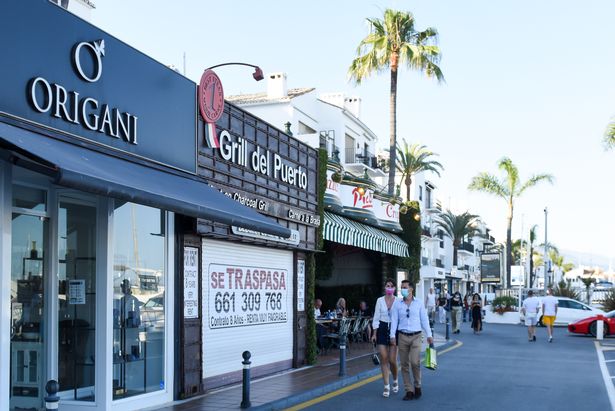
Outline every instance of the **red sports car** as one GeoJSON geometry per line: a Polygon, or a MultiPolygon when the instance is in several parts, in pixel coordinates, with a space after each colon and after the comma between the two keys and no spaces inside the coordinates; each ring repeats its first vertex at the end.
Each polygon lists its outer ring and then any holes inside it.
{"type": "MultiPolygon", "coordinates": [[[[568,331],[572,333],[590,334],[595,337],[597,334],[597,322],[598,316],[591,316],[568,325],[568,331]]],[[[603,334],[604,336],[611,335],[615,335],[615,311],[610,311],[604,315],[604,325],[603,334]]]]}

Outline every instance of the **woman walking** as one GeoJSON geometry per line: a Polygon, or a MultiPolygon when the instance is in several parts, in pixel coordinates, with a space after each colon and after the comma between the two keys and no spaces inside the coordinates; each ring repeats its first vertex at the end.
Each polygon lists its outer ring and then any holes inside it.
{"type": "Polygon", "coordinates": [[[372,325],[373,330],[372,332],[371,341],[377,345],[381,361],[380,363],[384,384],[383,397],[389,397],[391,389],[396,394],[399,389],[398,380],[397,357],[397,345],[390,345],[390,339],[389,335],[391,320],[391,310],[397,299],[394,294],[395,292],[395,284],[393,280],[389,278],[385,282],[385,295],[378,298],[376,302],[372,325]],[[390,379],[388,374],[392,373],[393,379],[392,388],[389,383],[390,379]]]}
{"type": "Polygon", "coordinates": [[[472,320],[472,327],[474,331],[474,334],[479,334],[482,329],[482,309],[481,298],[479,294],[475,293],[472,298],[471,308],[472,320]]]}

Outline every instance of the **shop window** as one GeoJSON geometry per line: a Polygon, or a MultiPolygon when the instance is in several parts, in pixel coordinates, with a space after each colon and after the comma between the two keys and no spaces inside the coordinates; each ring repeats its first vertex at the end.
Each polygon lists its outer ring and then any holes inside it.
{"type": "Polygon", "coordinates": [[[117,203],[114,215],[114,244],[113,285],[114,289],[113,312],[113,398],[118,399],[164,389],[165,293],[165,211],[131,203],[117,203]]]}

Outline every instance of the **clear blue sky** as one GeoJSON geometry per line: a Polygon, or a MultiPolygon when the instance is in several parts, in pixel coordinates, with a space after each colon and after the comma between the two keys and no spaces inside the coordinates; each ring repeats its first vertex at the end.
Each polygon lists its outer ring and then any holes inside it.
{"type": "MultiPolygon", "coordinates": [[[[407,71],[399,75],[398,138],[425,144],[439,154],[446,169],[441,178],[435,179],[443,205],[481,215],[501,242],[505,239],[505,203],[466,190],[472,176],[483,170],[496,173],[496,161],[507,155],[518,165],[523,179],[536,172],[550,172],[557,178],[554,187],[543,186],[529,192],[516,204],[513,237],[520,238],[522,221],[526,232],[532,224],[539,224],[539,242],[543,241],[545,205],[549,207],[549,240],[561,248],[612,256],[615,243],[615,218],[611,212],[615,200],[611,183],[615,170],[615,152],[604,152],[600,143],[604,127],[615,111],[615,3],[608,1],[433,1],[352,1],[348,0],[272,1],[223,1],[99,0],[92,16],[93,23],[161,62],[183,68],[183,53],[186,52],[186,76],[197,82],[204,68],[223,62],[242,61],[260,65],[265,72],[286,71],[290,87],[316,87],[319,92],[341,91],[363,97],[362,118],[380,138],[382,147],[388,145],[388,74],[375,75],[356,88],[347,81],[347,70],[358,44],[367,32],[366,17],[379,17],[387,6],[414,12],[419,30],[430,25],[438,29],[443,57],[441,64],[447,83],[440,85],[407,71]]],[[[254,83],[247,68],[228,67],[217,70],[228,94],[265,91],[265,82],[254,83]]]]}

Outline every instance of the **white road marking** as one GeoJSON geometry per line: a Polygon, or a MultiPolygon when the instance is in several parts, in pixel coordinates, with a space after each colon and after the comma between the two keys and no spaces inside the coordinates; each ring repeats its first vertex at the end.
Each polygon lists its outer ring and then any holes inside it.
{"type": "Polygon", "coordinates": [[[603,377],[607,394],[613,411],[615,411],[615,387],[609,377],[610,377],[605,361],[604,355],[600,346],[599,342],[595,341],[595,345],[600,367],[603,377]]]}
{"type": "Polygon", "coordinates": [[[609,360],[605,360],[605,363],[615,362],[615,359],[611,359],[609,360]]]}

